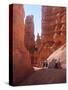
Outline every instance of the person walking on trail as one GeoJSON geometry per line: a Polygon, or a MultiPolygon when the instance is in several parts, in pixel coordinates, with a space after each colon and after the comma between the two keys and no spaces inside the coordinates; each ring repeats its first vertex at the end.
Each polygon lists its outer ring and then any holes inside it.
{"type": "Polygon", "coordinates": [[[61,65],[60,60],[61,59],[57,60],[55,64],[55,68],[57,69],[61,68],[61,65]]]}
{"type": "Polygon", "coordinates": [[[43,67],[46,68],[48,67],[48,64],[47,59],[44,63],[43,61],[43,67]]]}

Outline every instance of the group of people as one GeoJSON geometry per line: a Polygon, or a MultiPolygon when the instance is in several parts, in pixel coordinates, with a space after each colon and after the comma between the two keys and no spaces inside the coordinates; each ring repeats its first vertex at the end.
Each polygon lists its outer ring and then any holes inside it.
{"type": "Polygon", "coordinates": [[[59,60],[58,60],[54,58],[51,60],[52,61],[48,63],[48,61],[46,59],[44,63],[43,61],[43,68],[53,68],[57,69],[61,68],[60,58],[59,60]]]}

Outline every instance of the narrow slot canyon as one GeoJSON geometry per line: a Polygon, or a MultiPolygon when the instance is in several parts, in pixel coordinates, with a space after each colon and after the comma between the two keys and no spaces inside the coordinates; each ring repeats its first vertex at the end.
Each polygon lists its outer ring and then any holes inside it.
{"type": "MultiPolygon", "coordinates": [[[[66,9],[65,7],[47,6],[40,6],[41,8],[41,30],[40,28],[41,32],[39,35],[39,32],[35,31],[35,28],[34,15],[32,14],[25,16],[26,15],[24,5],[14,4],[13,5],[13,85],[30,85],[45,84],[58,83],[62,83],[66,82],[66,9]],[[35,32],[37,32],[36,34],[35,36],[35,32]]],[[[10,33],[12,32],[11,30],[10,33]]],[[[38,21],[37,22],[38,24],[38,21]]]]}

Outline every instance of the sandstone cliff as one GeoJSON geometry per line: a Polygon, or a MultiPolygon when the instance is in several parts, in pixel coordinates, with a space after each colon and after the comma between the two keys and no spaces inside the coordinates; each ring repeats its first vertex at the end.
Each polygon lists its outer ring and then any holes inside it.
{"type": "Polygon", "coordinates": [[[30,57],[29,53],[25,47],[24,42],[24,33],[25,35],[24,28],[24,10],[23,5],[15,4],[13,4],[13,83],[16,84],[22,80],[32,72],[31,60],[30,57]]]}
{"type": "Polygon", "coordinates": [[[41,31],[42,29],[41,33],[42,31],[41,38],[41,45],[40,43],[39,48],[36,52],[36,56],[35,56],[37,59],[37,65],[41,67],[43,62],[44,62],[44,60],[48,58],[50,54],[51,54],[56,50],[66,43],[66,8],[64,7],[54,7],[50,6],[52,7],[48,6],[42,6],[41,10],[42,12],[42,27],[41,31]]]}
{"type": "Polygon", "coordinates": [[[25,45],[28,50],[30,54],[31,60],[31,64],[34,64],[34,56],[35,46],[35,42],[34,38],[35,40],[34,31],[34,19],[33,15],[28,15],[27,17],[26,15],[25,24],[25,34],[24,41],[25,45]]]}

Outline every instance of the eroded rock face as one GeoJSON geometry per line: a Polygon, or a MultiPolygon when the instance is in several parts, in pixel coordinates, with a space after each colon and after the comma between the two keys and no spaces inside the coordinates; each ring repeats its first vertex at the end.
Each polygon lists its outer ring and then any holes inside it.
{"type": "Polygon", "coordinates": [[[25,38],[24,36],[25,40],[24,38],[25,45],[29,52],[30,52],[31,58],[31,62],[33,65],[34,61],[34,54],[35,46],[35,42],[34,37],[35,39],[34,34],[34,22],[33,15],[28,15],[30,16],[26,16],[25,23],[25,38]]]}
{"type": "Polygon", "coordinates": [[[15,4],[13,4],[13,83],[16,84],[22,80],[23,82],[24,77],[28,76],[32,71],[32,69],[30,55],[26,48],[25,49],[24,40],[24,33],[25,35],[24,28],[24,10],[23,5],[15,4]]]}
{"type": "Polygon", "coordinates": [[[43,43],[45,44],[46,48],[48,44],[48,47],[53,47],[54,49],[53,45],[55,44],[55,49],[56,49],[63,45],[66,41],[66,33],[65,35],[66,31],[66,8],[64,7],[47,7],[43,6],[42,9],[42,39],[46,39],[45,40],[43,43]]]}
{"type": "Polygon", "coordinates": [[[48,6],[42,6],[42,32],[41,39],[41,43],[39,47],[40,47],[38,51],[36,52],[38,53],[37,56],[37,61],[39,66],[42,66],[42,62],[49,57],[50,54],[53,53],[53,52],[64,44],[66,43],[66,8],[64,7],[54,7],[50,6],[52,7],[48,6]]]}

